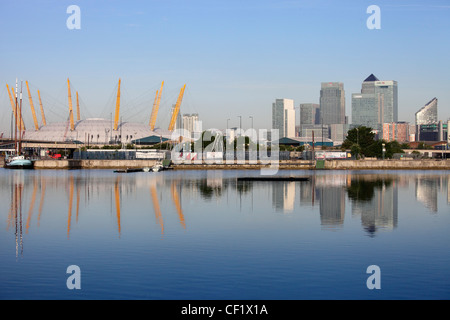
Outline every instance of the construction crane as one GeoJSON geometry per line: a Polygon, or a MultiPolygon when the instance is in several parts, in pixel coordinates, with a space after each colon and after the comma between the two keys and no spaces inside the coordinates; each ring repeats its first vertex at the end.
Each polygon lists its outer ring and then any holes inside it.
{"type": "Polygon", "coordinates": [[[40,106],[41,113],[43,126],[46,126],[46,120],[44,112],[42,103],[39,89],[38,92],[37,90],[38,94],[40,106]]]}
{"type": "Polygon", "coordinates": [[[149,125],[152,131],[154,130],[157,116],[159,108],[162,91],[163,90],[164,80],[161,85],[161,87],[159,91],[157,89],[156,93],[152,111],[149,125]]]}
{"type": "Polygon", "coordinates": [[[6,84],[10,100],[14,116],[16,120],[16,123],[17,127],[20,127],[25,129],[25,125],[24,125],[22,117],[21,118],[19,113],[19,116],[16,111],[16,106],[13,98],[14,94],[14,88],[12,87],[11,86],[12,96],[11,93],[9,90],[9,88],[8,84],[6,84]]]}
{"type": "Polygon", "coordinates": [[[73,114],[72,101],[71,97],[70,82],[68,77],[67,81],[68,85],[68,94],[69,110],[70,126],[70,130],[73,131],[74,129],[74,121],[73,114]]]}
{"type": "Polygon", "coordinates": [[[168,130],[171,131],[173,131],[179,111],[181,103],[184,93],[186,85],[186,83],[181,89],[179,94],[178,99],[174,108],[168,130]]]}
{"type": "Polygon", "coordinates": [[[34,106],[31,95],[28,83],[28,81],[26,81],[26,83],[28,95],[30,106],[32,112],[35,128],[36,131],[40,130],[39,129],[38,121],[36,115],[35,111],[34,106]]]}
{"type": "Polygon", "coordinates": [[[118,129],[119,118],[120,108],[120,91],[121,79],[119,78],[117,94],[116,105],[115,115],[114,124],[114,131],[117,131],[118,129]]]}

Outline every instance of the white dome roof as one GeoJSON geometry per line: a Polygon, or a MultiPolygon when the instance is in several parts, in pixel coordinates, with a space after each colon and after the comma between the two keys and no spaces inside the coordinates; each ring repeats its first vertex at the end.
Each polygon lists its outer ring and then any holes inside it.
{"type": "Polygon", "coordinates": [[[89,138],[89,143],[97,143],[102,144],[109,143],[110,140],[115,141],[122,141],[122,143],[129,143],[133,140],[155,135],[162,135],[163,137],[170,138],[170,132],[154,131],[150,130],[150,126],[142,123],[123,122],[119,123],[117,132],[113,130],[113,121],[99,118],[91,118],[85,120],[75,121],[73,131],[70,130],[70,126],[68,122],[64,122],[52,123],[41,127],[40,130],[27,130],[23,139],[26,140],[55,142],[74,141],[79,141],[83,143],[87,143],[89,138]]]}

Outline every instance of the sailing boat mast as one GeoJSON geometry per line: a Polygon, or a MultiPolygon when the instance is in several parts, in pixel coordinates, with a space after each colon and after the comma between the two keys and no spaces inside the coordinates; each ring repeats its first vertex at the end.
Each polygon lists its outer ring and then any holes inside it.
{"type": "MultiPolygon", "coordinates": [[[[22,145],[21,147],[22,141],[22,131],[23,129],[21,125],[20,124],[19,131],[19,140],[18,151],[18,155],[22,154],[21,153],[22,145]]],[[[23,81],[21,81],[20,97],[20,101],[19,112],[21,119],[22,117],[22,93],[23,81]]]]}
{"type": "Polygon", "coordinates": [[[18,115],[18,81],[16,77],[15,97],[15,113],[17,117],[16,119],[15,126],[15,135],[14,133],[15,148],[16,156],[18,153],[17,134],[17,119],[19,118],[18,115]]]}

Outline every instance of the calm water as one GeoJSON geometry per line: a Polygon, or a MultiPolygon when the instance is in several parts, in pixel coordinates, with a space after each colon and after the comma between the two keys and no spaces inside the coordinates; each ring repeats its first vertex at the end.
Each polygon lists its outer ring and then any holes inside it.
{"type": "Polygon", "coordinates": [[[260,171],[169,171],[158,173],[137,173],[121,174],[108,170],[54,171],[50,170],[12,171],[0,169],[0,299],[9,299],[312,299],[450,299],[450,173],[446,171],[386,171],[356,172],[334,171],[284,171],[279,174],[310,177],[308,182],[236,182],[236,176],[258,175],[260,171]],[[69,290],[66,285],[69,265],[78,265],[81,271],[81,290],[69,290]],[[378,265],[381,271],[381,289],[368,290],[366,281],[370,275],[365,271],[369,265],[378,265]]]}

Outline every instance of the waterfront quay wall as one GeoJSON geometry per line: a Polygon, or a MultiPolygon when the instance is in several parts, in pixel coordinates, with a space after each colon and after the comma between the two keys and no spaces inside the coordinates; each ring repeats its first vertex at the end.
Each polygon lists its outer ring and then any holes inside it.
{"type": "Polygon", "coordinates": [[[151,167],[156,164],[157,160],[71,160],[73,159],[65,160],[49,160],[36,160],[34,163],[34,168],[37,169],[123,169],[138,168],[151,167]]]}
{"type": "MultiPolygon", "coordinates": [[[[190,164],[173,164],[172,168],[176,170],[246,170],[266,168],[284,170],[311,170],[315,169],[332,170],[450,170],[450,160],[436,160],[428,159],[426,160],[323,160],[314,161],[306,160],[298,160],[280,161],[272,165],[268,164],[251,164],[247,162],[228,164],[206,163],[198,164],[194,163],[190,164]]],[[[36,160],[33,166],[37,169],[125,169],[151,167],[156,164],[157,160],[71,160],[49,160],[36,160]]]]}
{"type": "Polygon", "coordinates": [[[392,160],[326,160],[323,165],[323,169],[336,170],[450,170],[450,160],[437,160],[433,159],[421,160],[392,160]]]}

